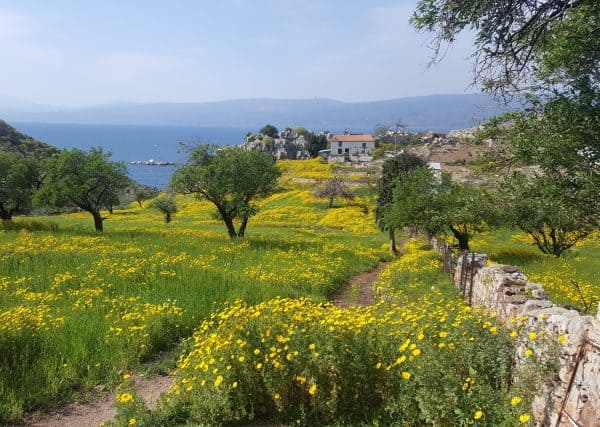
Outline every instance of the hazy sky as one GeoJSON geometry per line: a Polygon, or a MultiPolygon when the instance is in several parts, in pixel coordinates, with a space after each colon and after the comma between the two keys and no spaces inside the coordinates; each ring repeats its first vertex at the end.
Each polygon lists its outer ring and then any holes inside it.
{"type": "Polygon", "coordinates": [[[160,1],[0,0],[0,94],[40,103],[59,105],[81,105],[121,101],[204,101],[257,97],[292,98],[331,98],[348,101],[385,99],[428,94],[470,92],[469,37],[458,41],[440,65],[427,69],[430,52],[427,46],[428,36],[417,34],[407,23],[417,0],[330,1],[326,0],[262,0],[160,1]]]}

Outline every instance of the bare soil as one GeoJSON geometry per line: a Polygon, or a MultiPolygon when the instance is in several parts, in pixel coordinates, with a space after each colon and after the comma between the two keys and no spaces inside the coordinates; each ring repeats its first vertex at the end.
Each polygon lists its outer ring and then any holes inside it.
{"type": "MultiPolygon", "coordinates": [[[[45,414],[37,416],[33,416],[19,426],[36,427],[97,427],[101,422],[112,420],[116,415],[116,409],[114,405],[115,399],[114,393],[101,392],[88,401],[70,403],[62,407],[45,414]]],[[[162,393],[168,390],[174,378],[167,376],[158,376],[150,378],[144,378],[137,375],[131,375],[134,381],[138,392],[143,398],[150,409],[155,409],[159,401],[159,398],[162,393]]]]}
{"type": "Polygon", "coordinates": [[[386,262],[380,262],[378,266],[373,270],[361,273],[353,277],[339,294],[334,297],[332,301],[334,305],[341,307],[358,306],[365,306],[372,305],[374,302],[372,287],[372,283],[377,280],[379,273],[390,263],[386,262]]]}

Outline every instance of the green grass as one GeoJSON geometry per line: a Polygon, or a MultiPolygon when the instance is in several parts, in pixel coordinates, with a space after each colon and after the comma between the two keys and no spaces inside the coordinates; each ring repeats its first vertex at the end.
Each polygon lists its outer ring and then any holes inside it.
{"type": "MultiPolygon", "coordinates": [[[[170,349],[224,303],[239,299],[252,305],[278,296],[295,298],[303,295],[323,302],[355,273],[374,267],[383,255],[384,235],[358,236],[342,230],[315,226],[297,221],[286,227],[283,223],[275,227],[250,220],[247,239],[230,242],[223,225],[214,220],[208,205],[180,197],[181,211],[170,224],[165,224],[160,213],[148,208],[117,211],[105,221],[105,234],[94,233],[91,215],[79,214],[16,219],[17,225],[0,232],[0,321],[0,422],[18,421],[26,412],[47,409],[99,384],[114,384],[122,371],[140,369],[140,364],[164,350],[170,349]]],[[[310,208],[317,217],[327,214],[324,206],[317,204],[310,208]]]]}
{"type": "Polygon", "coordinates": [[[540,252],[535,245],[529,243],[526,235],[507,229],[493,232],[476,238],[472,243],[472,251],[487,253],[492,262],[519,266],[531,280],[542,284],[553,302],[568,307],[574,308],[583,312],[595,313],[600,302],[600,240],[596,232],[583,242],[564,254],[560,259],[540,252]]]}

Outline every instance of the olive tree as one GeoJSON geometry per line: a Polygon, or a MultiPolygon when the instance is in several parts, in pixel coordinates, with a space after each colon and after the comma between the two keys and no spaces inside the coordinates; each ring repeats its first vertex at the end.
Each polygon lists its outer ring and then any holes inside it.
{"type": "Polygon", "coordinates": [[[354,195],[348,186],[341,177],[334,177],[334,178],[326,180],[322,187],[316,190],[314,194],[318,197],[328,199],[328,208],[332,208],[333,204],[335,198],[343,198],[347,200],[354,200],[354,195]]]}
{"type": "Polygon", "coordinates": [[[449,175],[444,174],[440,181],[429,168],[419,167],[397,178],[393,193],[393,200],[385,209],[384,221],[391,227],[400,228],[407,227],[434,235],[439,233],[450,234],[456,239],[461,250],[469,250],[469,242],[474,233],[482,231],[490,220],[495,220],[495,211],[493,199],[486,194],[482,188],[471,184],[451,182],[449,175]]]}
{"type": "Polygon", "coordinates": [[[529,177],[517,173],[508,179],[503,192],[503,215],[505,222],[520,229],[531,236],[535,244],[541,252],[559,257],[578,242],[586,238],[592,231],[600,226],[600,200],[596,183],[586,180],[580,182],[576,191],[571,183],[563,179],[553,179],[547,176],[537,176],[529,177]]]}
{"type": "Polygon", "coordinates": [[[0,219],[6,221],[10,221],[14,213],[21,212],[25,212],[30,208],[33,195],[40,184],[41,178],[41,173],[40,162],[32,157],[24,157],[10,152],[0,151],[0,219]]]}
{"type": "Polygon", "coordinates": [[[172,215],[177,212],[177,205],[174,196],[171,194],[167,195],[161,195],[152,201],[151,206],[159,211],[164,214],[166,223],[170,223],[172,219],[172,215]]]}
{"type": "Polygon", "coordinates": [[[219,217],[224,223],[230,238],[233,239],[244,236],[249,218],[257,212],[256,200],[267,196],[275,190],[281,172],[270,155],[261,152],[251,151],[236,147],[217,147],[206,145],[202,145],[191,150],[188,160],[176,170],[172,178],[171,185],[174,190],[181,193],[194,194],[200,199],[205,199],[209,201],[216,207],[219,217]],[[237,230],[235,222],[239,223],[237,230]]]}
{"type": "Polygon", "coordinates": [[[378,196],[375,214],[378,227],[383,231],[388,231],[390,249],[393,253],[397,253],[397,249],[395,239],[395,232],[396,228],[391,221],[385,221],[386,207],[391,204],[393,200],[393,190],[398,178],[409,173],[416,168],[425,166],[426,162],[421,158],[415,155],[408,153],[402,153],[392,158],[386,160],[383,165],[382,174],[378,184],[378,196]]]}
{"type": "Polygon", "coordinates": [[[99,232],[103,232],[103,218],[100,211],[103,207],[113,204],[119,193],[127,187],[130,181],[126,175],[126,165],[122,162],[110,161],[110,153],[105,152],[100,148],[93,148],[87,152],[79,149],[65,150],[49,159],[47,163],[47,174],[40,189],[36,194],[34,201],[39,205],[48,205],[58,207],[76,207],[90,213],[93,217],[95,229],[99,232]]]}

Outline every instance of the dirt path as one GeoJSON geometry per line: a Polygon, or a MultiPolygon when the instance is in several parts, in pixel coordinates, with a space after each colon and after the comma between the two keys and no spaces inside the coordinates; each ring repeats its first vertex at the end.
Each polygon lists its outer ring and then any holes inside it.
{"type": "Polygon", "coordinates": [[[379,274],[390,262],[380,262],[374,270],[367,271],[354,276],[340,293],[333,298],[332,303],[340,307],[358,306],[366,306],[374,304],[372,287],[372,283],[377,280],[379,274]]]}
{"type": "MultiPolygon", "coordinates": [[[[97,427],[103,421],[113,420],[116,415],[116,409],[114,405],[114,392],[101,392],[89,401],[71,403],[42,415],[31,417],[18,427],[97,427]]],[[[333,298],[332,302],[337,306],[344,307],[360,305],[365,306],[374,304],[373,294],[371,285],[377,279],[379,274],[389,263],[381,262],[375,269],[355,275],[340,293],[333,298]]],[[[132,375],[138,392],[144,399],[150,409],[156,408],[161,394],[169,389],[173,378],[168,376],[156,376],[148,379],[137,375],[132,375]]]]}
{"type": "MultiPolygon", "coordinates": [[[[111,420],[116,416],[116,409],[114,406],[114,393],[103,392],[92,400],[87,402],[74,402],[45,414],[40,416],[31,418],[18,426],[37,427],[98,427],[101,422],[111,420]]],[[[172,377],[166,376],[158,376],[147,379],[136,375],[131,375],[137,387],[137,391],[144,399],[150,409],[156,408],[161,393],[167,391],[173,381],[172,377]]]]}

